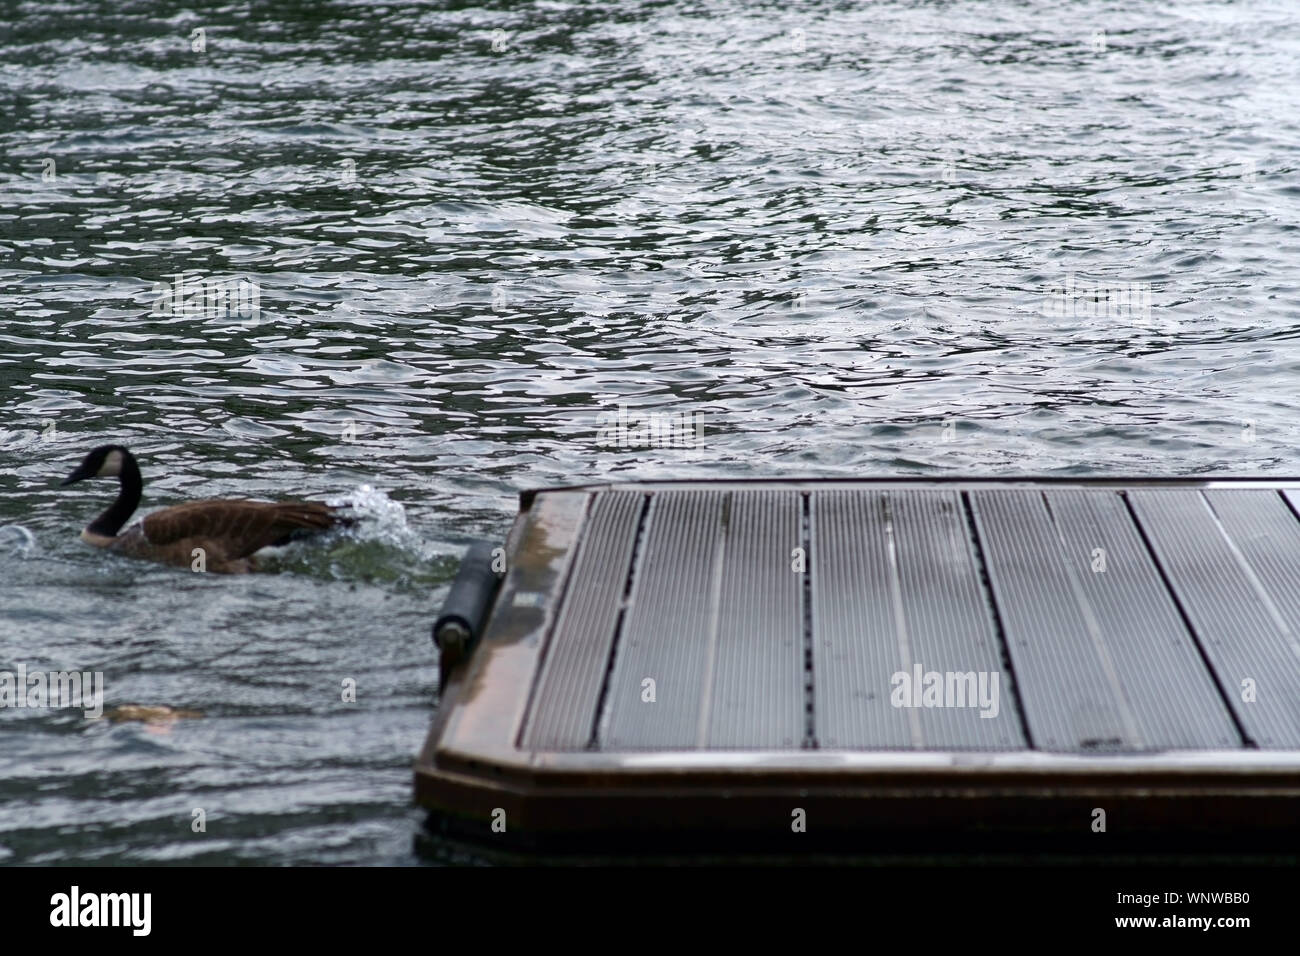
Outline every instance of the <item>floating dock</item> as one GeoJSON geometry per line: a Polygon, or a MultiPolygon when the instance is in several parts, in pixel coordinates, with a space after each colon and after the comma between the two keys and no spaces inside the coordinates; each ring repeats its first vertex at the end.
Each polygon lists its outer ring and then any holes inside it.
{"type": "Polygon", "coordinates": [[[504,549],[499,588],[482,600],[482,618],[448,628],[443,699],[415,771],[416,800],[458,833],[559,842],[678,837],[787,843],[801,834],[876,846],[914,836],[1090,840],[1203,836],[1296,840],[1300,796],[1300,481],[1068,480],[673,481],[563,488],[526,493],[504,549]]]}

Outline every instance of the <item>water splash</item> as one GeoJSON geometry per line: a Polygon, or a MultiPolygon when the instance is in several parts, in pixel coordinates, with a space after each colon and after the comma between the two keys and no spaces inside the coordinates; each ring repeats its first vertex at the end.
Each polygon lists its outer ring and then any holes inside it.
{"type": "Polygon", "coordinates": [[[5,430],[0,429],[0,451],[10,452],[24,449],[41,441],[41,432],[29,429],[5,430]]]}
{"type": "Polygon", "coordinates": [[[29,556],[36,546],[36,539],[32,532],[23,526],[11,524],[0,526],[0,546],[5,552],[23,557],[29,556]]]}
{"type": "MultiPolygon", "coordinates": [[[[405,510],[402,504],[391,499],[385,492],[367,484],[361,484],[349,495],[327,499],[328,505],[347,509],[352,516],[367,523],[372,535],[390,538],[395,540],[406,539],[413,534],[407,522],[405,510]]],[[[405,540],[400,543],[412,543],[405,540]]]]}
{"type": "Polygon", "coordinates": [[[381,581],[407,587],[431,587],[447,579],[454,570],[454,560],[439,555],[430,542],[408,524],[405,508],[382,491],[364,483],[347,495],[327,499],[328,504],[343,509],[354,521],[350,526],[333,531],[322,537],[297,541],[262,562],[263,570],[288,571],[339,580],[381,581]]]}

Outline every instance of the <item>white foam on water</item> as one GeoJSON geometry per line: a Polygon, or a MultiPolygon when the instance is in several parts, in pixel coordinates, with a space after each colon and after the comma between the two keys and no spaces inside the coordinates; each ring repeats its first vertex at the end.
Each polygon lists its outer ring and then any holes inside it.
{"type": "Polygon", "coordinates": [[[25,557],[31,553],[36,547],[36,539],[32,532],[23,526],[11,524],[0,526],[0,547],[9,552],[25,557]]]}
{"type": "Polygon", "coordinates": [[[346,509],[345,513],[356,519],[356,523],[344,530],[343,534],[364,541],[376,541],[410,553],[422,560],[430,560],[436,553],[418,532],[408,524],[404,505],[390,498],[387,493],[368,484],[362,484],[352,492],[344,496],[327,499],[327,504],[346,509]]]}

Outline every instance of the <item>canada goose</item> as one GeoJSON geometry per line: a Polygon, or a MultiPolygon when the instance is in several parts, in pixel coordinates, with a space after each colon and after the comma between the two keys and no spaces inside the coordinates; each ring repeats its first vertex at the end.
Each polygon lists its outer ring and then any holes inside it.
{"type": "Polygon", "coordinates": [[[91,477],[118,477],[120,488],[116,501],[81,532],[82,541],[126,555],[220,573],[244,573],[257,569],[254,553],[265,547],[284,544],[303,533],[323,531],[339,524],[351,524],[351,519],[337,514],[333,507],[317,502],[261,502],[238,499],[214,499],[189,502],[152,512],[121,534],[117,533],[136,510],[142,494],[142,478],[136,459],[124,445],[104,445],[91,450],[80,464],[61,484],[66,486],[91,477]]]}

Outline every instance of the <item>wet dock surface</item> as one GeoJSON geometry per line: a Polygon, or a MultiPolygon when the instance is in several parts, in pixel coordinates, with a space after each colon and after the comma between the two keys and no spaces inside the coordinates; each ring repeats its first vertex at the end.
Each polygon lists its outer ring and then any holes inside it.
{"type": "Polygon", "coordinates": [[[872,825],[941,820],[1068,828],[1084,802],[1124,806],[1127,823],[1161,830],[1241,813],[1263,828],[1293,815],[1300,786],[1300,528],[1295,488],[1283,481],[956,481],[650,483],[549,490],[528,496],[506,548],[508,567],[480,643],[451,683],[417,770],[417,792],[426,806],[474,821],[499,808],[527,828],[745,828],[787,824],[801,794],[838,827],[861,827],[865,800],[873,800],[872,825]]]}

